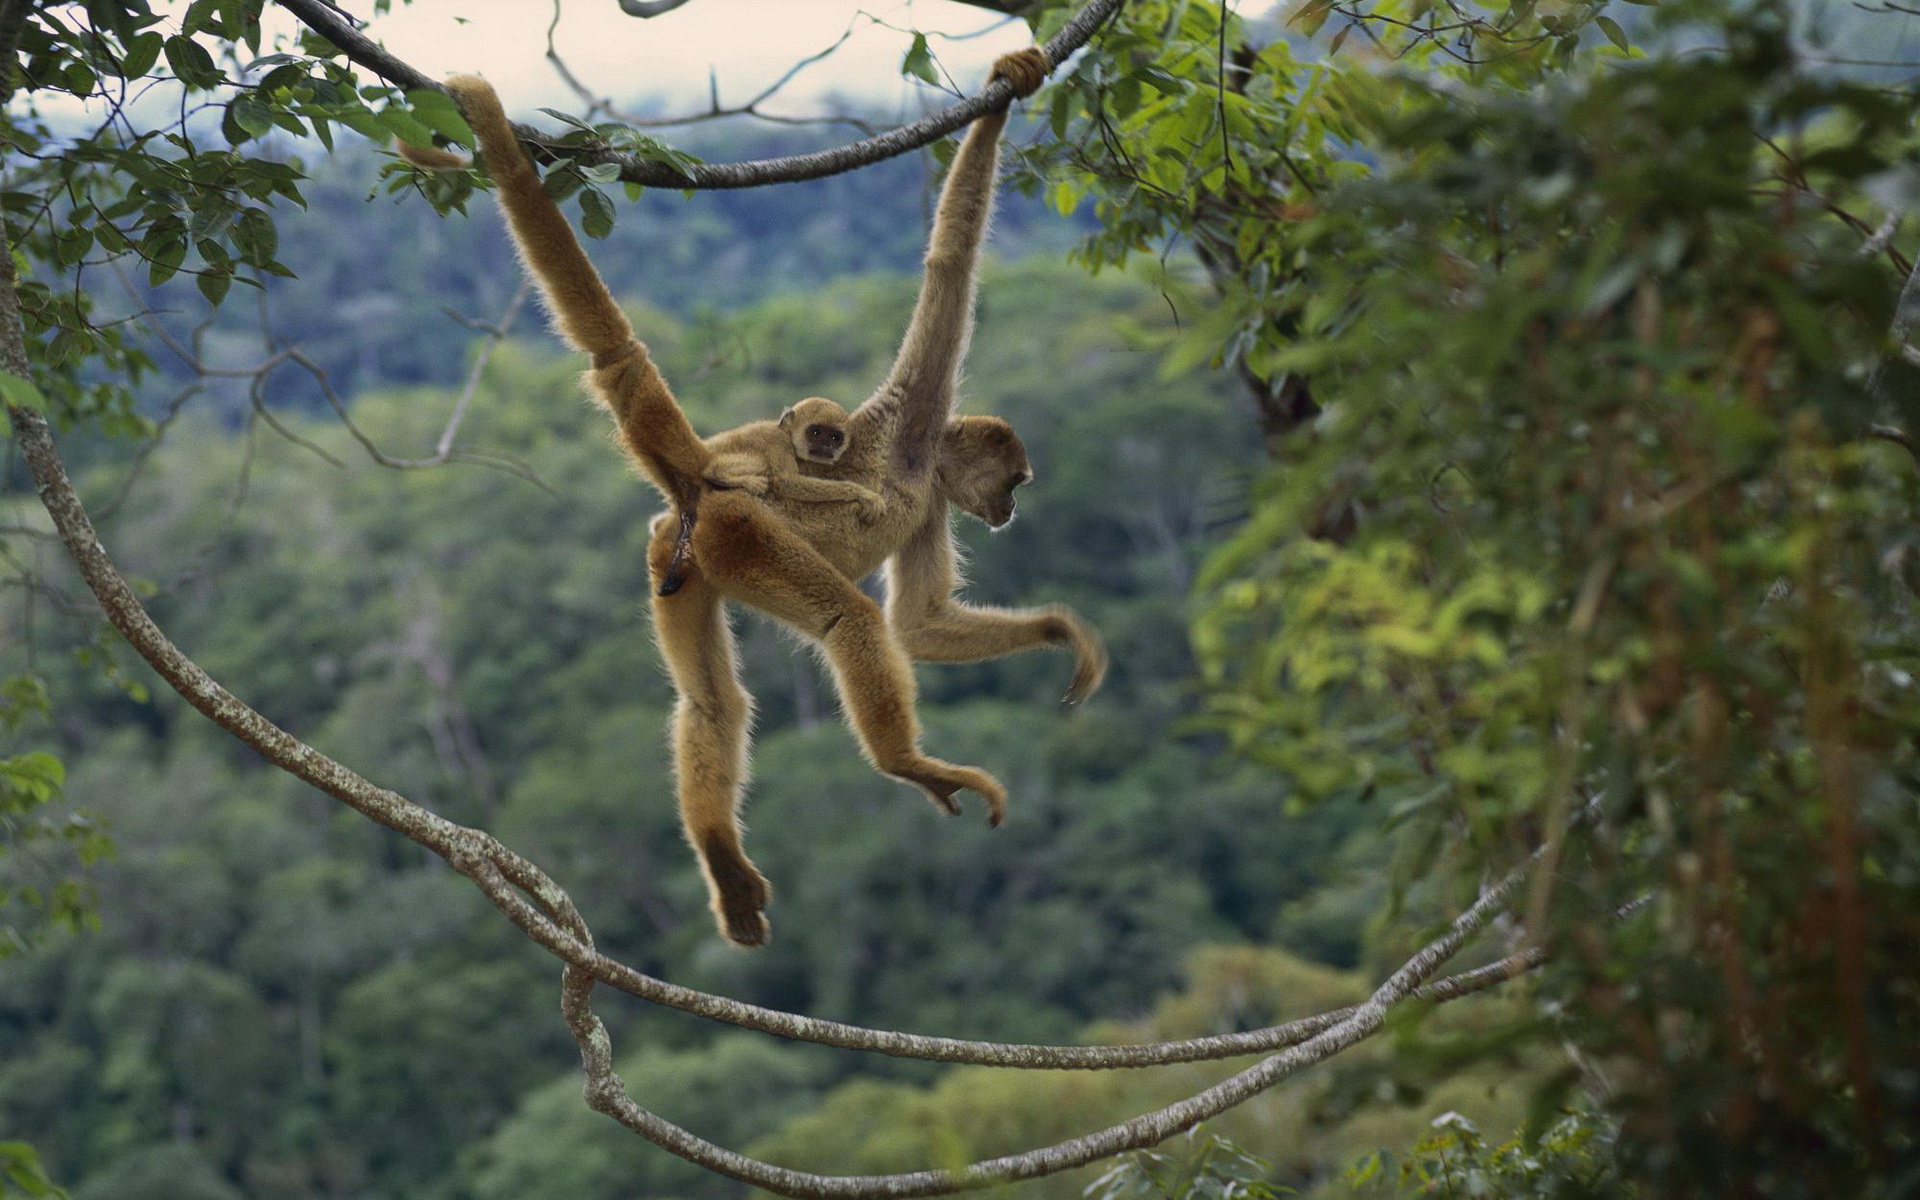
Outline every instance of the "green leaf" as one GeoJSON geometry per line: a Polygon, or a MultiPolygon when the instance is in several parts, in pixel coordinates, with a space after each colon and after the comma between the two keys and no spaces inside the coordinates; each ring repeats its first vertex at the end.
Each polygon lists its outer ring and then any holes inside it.
{"type": "Polygon", "coordinates": [[[926,36],[922,33],[915,32],[913,41],[902,62],[901,71],[902,75],[914,76],[930,84],[938,84],[938,78],[926,36]]]}
{"type": "MultiPolygon", "coordinates": [[[[0,1142],[0,1172],[29,1197],[38,1198],[46,1197],[65,1200],[67,1193],[54,1185],[45,1173],[36,1153],[29,1144],[22,1142],[0,1142]]],[[[0,1195],[6,1195],[7,1188],[0,1183],[0,1195]]],[[[14,933],[9,927],[8,934],[14,933]]]]}
{"type": "Polygon", "coordinates": [[[1630,51],[1630,44],[1624,32],[1618,24],[1610,18],[1603,15],[1595,18],[1595,22],[1610,41],[1623,52],[1630,51]]]}
{"type": "Polygon", "coordinates": [[[121,70],[128,79],[144,76],[155,65],[162,50],[165,39],[159,34],[150,32],[137,35],[128,41],[121,63],[121,70]]]}
{"type": "Polygon", "coordinates": [[[1049,118],[1051,131],[1056,141],[1064,140],[1077,100],[1077,93],[1072,89],[1064,86],[1055,90],[1051,102],[1049,118]]]}
{"type": "Polygon", "coordinates": [[[270,215],[264,209],[250,208],[242,213],[232,235],[233,243],[247,261],[264,266],[270,262],[277,250],[277,231],[270,215]]]}
{"type": "Polygon", "coordinates": [[[0,398],[7,406],[45,413],[47,406],[45,398],[38,387],[29,379],[0,370],[0,398]]]}
{"type": "Polygon", "coordinates": [[[274,127],[273,115],[266,105],[250,95],[243,95],[236,98],[229,107],[236,124],[253,136],[263,136],[274,127]]]}
{"type": "Polygon", "coordinates": [[[379,123],[391,134],[417,146],[433,146],[433,131],[403,108],[391,104],[378,114],[379,123]]]}
{"type": "Polygon", "coordinates": [[[253,139],[254,135],[239,123],[235,103],[229,103],[222,111],[221,132],[230,145],[237,147],[253,139]]]}
{"type": "Polygon", "coordinates": [[[149,268],[149,278],[150,286],[158,287],[176,274],[185,259],[187,249],[185,240],[175,238],[162,241],[150,251],[149,268]]]}
{"type": "Polygon", "coordinates": [[[200,292],[210,305],[217,307],[224,299],[230,289],[232,281],[232,275],[225,272],[207,271],[196,276],[196,283],[200,292]]]}
{"type": "Polygon", "coordinates": [[[557,203],[565,200],[584,184],[584,180],[578,171],[564,166],[557,166],[546,174],[542,181],[543,192],[557,203]]]}
{"type": "Polygon", "coordinates": [[[256,83],[254,89],[257,96],[272,96],[283,90],[289,90],[306,85],[309,79],[303,65],[290,64],[276,67],[265,75],[256,83]]]}
{"type": "Polygon", "coordinates": [[[577,129],[591,134],[595,132],[592,125],[578,117],[552,108],[541,108],[537,110],[577,129]]]}
{"type": "Polygon", "coordinates": [[[350,103],[342,106],[334,113],[335,119],[368,139],[383,143],[389,139],[389,132],[374,113],[362,105],[350,103]]]}
{"type": "Polygon", "coordinates": [[[222,0],[192,0],[181,22],[182,29],[189,33],[216,28],[215,17],[219,15],[222,0]]]}
{"type": "Polygon", "coordinates": [[[209,89],[222,83],[222,77],[210,53],[191,38],[183,35],[165,39],[164,50],[167,61],[174,75],[191,87],[209,89]]]}
{"type": "Polygon", "coordinates": [[[462,145],[472,146],[474,137],[454,100],[444,93],[429,89],[416,89],[406,94],[414,116],[435,132],[462,145]]]}
{"type": "Polygon", "coordinates": [[[1305,22],[1317,17],[1324,22],[1325,15],[1338,0],[1308,0],[1286,19],[1286,23],[1305,22]]]}
{"type": "Polygon", "coordinates": [[[615,213],[611,202],[603,192],[593,187],[587,187],[580,192],[580,204],[583,216],[583,230],[591,237],[598,239],[609,235],[614,227],[615,213]]]}

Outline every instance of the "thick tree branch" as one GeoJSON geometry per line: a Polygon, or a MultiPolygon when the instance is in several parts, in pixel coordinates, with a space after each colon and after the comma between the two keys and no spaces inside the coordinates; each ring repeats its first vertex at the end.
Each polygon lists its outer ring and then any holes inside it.
{"type": "MultiPolygon", "coordinates": [[[[687,189],[730,189],[815,179],[851,171],[922,147],[1013,101],[1013,87],[1007,80],[994,80],[979,93],[923,119],[879,135],[823,151],[744,162],[699,164],[685,170],[628,153],[600,149],[575,156],[586,164],[610,163],[618,166],[623,182],[687,189]]],[[[444,88],[364,35],[324,0],[278,0],[279,4],[315,32],[339,47],[346,57],[394,85],[409,89],[444,88]]],[[[1042,49],[1053,69],[1087,42],[1125,0],[1090,0],[1042,49]]],[[[550,158],[557,140],[531,127],[516,124],[515,131],[537,156],[550,158]]]]}

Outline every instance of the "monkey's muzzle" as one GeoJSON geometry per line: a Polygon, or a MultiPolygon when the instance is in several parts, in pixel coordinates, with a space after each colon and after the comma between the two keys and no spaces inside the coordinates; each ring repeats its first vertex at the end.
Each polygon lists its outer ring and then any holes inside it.
{"type": "Polygon", "coordinates": [[[807,442],[810,455],[818,459],[830,462],[838,457],[845,445],[845,435],[842,430],[828,426],[815,426],[809,428],[806,433],[807,442]]]}

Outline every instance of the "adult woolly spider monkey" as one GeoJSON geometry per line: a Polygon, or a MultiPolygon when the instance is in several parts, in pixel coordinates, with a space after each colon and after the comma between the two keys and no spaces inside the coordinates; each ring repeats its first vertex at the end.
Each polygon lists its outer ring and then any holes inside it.
{"type": "MultiPolygon", "coordinates": [[[[700,439],[521,151],[491,86],[471,76],[448,80],[475,133],[524,262],[538,282],[560,335],[592,358],[585,384],[614,417],[626,450],[676,511],[654,525],[648,563],[657,584],[674,561],[676,522],[691,535],[684,587],[652,600],[656,635],[680,699],[672,722],[682,824],[703,868],[722,933],[739,946],[766,942],[768,885],[744,853],[737,815],[747,768],[750,698],[741,685],[723,600],[749,605],[778,619],[822,644],[851,727],[877,769],[919,786],[940,810],[957,814],[956,792],[969,788],[985,798],[991,824],[1004,820],[1005,791],[991,775],[921,753],[910,659],[961,663],[1055,645],[1070,649],[1076,661],[1068,702],[1089,696],[1103,678],[1107,657],[1096,634],[1069,609],[983,610],[958,603],[949,505],[999,527],[1014,516],[1013,489],[1033,480],[1024,445],[998,417],[951,417],[958,373],[972,329],[976,264],[992,203],[1005,108],[978,118],[953,161],[936,213],[923,283],[900,353],[883,383],[847,420],[844,455],[827,472],[877,491],[884,502],[875,519],[862,521],[847,505],[796,502],[712,487],[705,480],[715,449],[700,439]],[[854,583],[885,563],[889,602],[884,613],[854,583]]],[[[1024,97],[1038,88],[1050,64],[1031,48],[999,59],[993,69],[1024,97]]],[[[427,166],[447,165],[437,152],[409,156],[427,166]]]]}

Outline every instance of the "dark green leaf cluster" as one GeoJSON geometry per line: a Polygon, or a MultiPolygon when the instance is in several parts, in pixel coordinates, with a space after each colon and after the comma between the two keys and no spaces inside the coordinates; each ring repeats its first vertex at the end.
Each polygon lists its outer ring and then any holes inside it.
{"type": "Polygon", "coordinates": [[[1295,270],[1286,285],[1230,299],[1245,360],[1257,375],[1310,377],[1320,412],[1258,494],[1248,523],[1208,566],[1196,635],[1221,731],[1315,795],[1365,795],[1404,836],[1403,884],[1437,868],[1475,879],[1565,832],[1571,844],[1546,862],[1521,915],[1566,957],[1548,969],[1546,995],[1593,1070],[1564,1075],[1610,1098],[1619,1170],[1661,1195],[1868,1195],[1914,1147],[1915,1076],[1902,1062],[1920,1027],[1905,917],[1920,898],[1920,842],[1912,823],[1920,643],[1911,584],[1914,458],[1873,431],[1919,419],[1912,369],[1883,359],[1901,274],[1863,253],[1859,223],[1838,219],[1917,171],[1908,98],[1795,71],[1781,14],[1764,8],[1716,28],[1722,53],[1664,56],[1515,90],[1348,78],[1344,107],[1378,169],[1317,193],[1287,235],[1295,270]]]}
{"type": "MultiPolygon", "coordinates": [[[[139,435],[150,431],[131,398],[154,364],[98,290],[121,291],[112,274],[134,265],[149,289],[189,275],[208,305],[217,309],[236,283],[257,289],[265,278],[292,275],[281,255],[276,204],[306,205],[306,174],[288,152],[307,140],[331,153],[341,126],[384,146],[392,140],[471,142],[470,132],[453,101],[440,91],[364,85],[336,48],[308,35],[262,55],[261,0],[195,0],[177,15],[156,12],[146,0],[99,0],[82,6],[38,6],[21,31],[19,89],[26,102],[0,116],[0,137],[9,158],[7,189],[0,197],[8,241],[19,260],[20,292],[35,372],[55,415],[64,422],[97,423],[108,432],[139,435]],[[54,91],[89,102],[84,118],[43,116],[40,99],[54,91]],[[171,107],[172,119],[154,122],[151,113],[171,107]]],[[[557,195],[579,190],[588,232],[603,237],[613,226],[614,206],[602,190],[614,169],[576,161],[583,152],[623,151],[684,168],[698,161],[629,128],[561,118],[575,127],[548,148],[557,160],[548,180],[557,195]]],[[[390,170],[389,189],[418,188],[441,210],[462,209],[474,186],[467,172],[424,173],[396,164],[390,170]]]]}
{"type": "MultiPolygon", "coordinates": [[[[56,930],[75,931],[98,928],[95,888],[84,870],[112,853],[113,844],[99,819],[80,811],[59,812],[57,802],[67,775],[60,758],[42,750],[0,757],[0,961],[32,948],[56,930]]],[[[43,717],[48,710],[47,692],[41,680],[28,674],[0,679],[0,733],[14,734],[32,717],[43,717]]]]}
{"type": "Polygon", "coordinates": [[[1274,1171],[1271,1164],[1227,1140],[1196,1128],[1167,1148],[1136,1153],[1117,1161],[1084,1190],[1089,1200],[1275,1200],[1294,1191],[1267,1183],[1274,1171]]]}
{"type": "Polygon", "coordinates": [[[1474,1122],[1458,1112],[1447,1112],[1433,1119],[1429,1131],[1403,1156],[1381,1153],[1370,1154],[1346,1173],[1345,1182],[1355,1194],[1441,1197],[1450,1200],[1495,1196],[1609,1196],[1623,1199],[1644,1194],[1614,1172],[1611,1145],[1618,1132],[1590,1111],[1563,1116],[1537,1135],[1490,1145],[1474,1122]]]}

